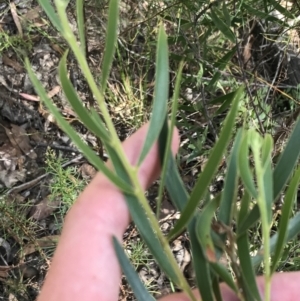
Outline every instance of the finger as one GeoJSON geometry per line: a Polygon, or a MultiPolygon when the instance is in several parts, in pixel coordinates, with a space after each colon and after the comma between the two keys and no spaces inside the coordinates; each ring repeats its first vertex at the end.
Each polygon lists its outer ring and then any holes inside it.
{"type": "MultiPolygon", "coordinates": [[[[291,301],[298,300],[300,292],[299,284],[300,282],[300,272],[286,272],[282,273],[278,273],[274,274],[272,278],[271,293],[271,301],[291,301]]],[[[221,290],[223,301],[240,301],[236,295],[229,287],[222,283],[221,286],[221,290]]],[[[162,301],[190,301],[189,297],[183,293],[178,293],[169,295],[158,300],[162,301]]],[[[261,276],[257,278],[258,287],[261,294],[262,300],[264,299],[264,277],[261,276]]],[[[200,300],[200,295],[198,290],[195,290],[194,293],[197,300],[200,300]]]]}
{"type": "MultiPolygon", "coordinates": [[[[117,300],[121,272],[112,244],[112,235],[117,236],[120,240],[129,222],[129,214],[122,193],[101,174],[98,174],[88,186],[68,213],[60,240],[48,275],[38,301],[65,301],[70,300],[75,301],[117,300]]],[[[156,144],[151,150],[139,169],[140,184],[146,189],[158,176],[160,171],[158,148],[156,144]]],[[[138,159],[146,134],[148,126],[144,126],[126,141],[123,145],[130,163],[135,164],[138,159]]],[[[172,142],[173,153],[177,151],[179,143],[179,137],[176,130],[172,142]]]]}

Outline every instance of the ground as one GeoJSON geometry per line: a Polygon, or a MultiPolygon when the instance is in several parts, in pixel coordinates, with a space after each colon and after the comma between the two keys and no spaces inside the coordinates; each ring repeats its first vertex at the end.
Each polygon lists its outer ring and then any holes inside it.
{"type": "MultiPolygon", "coordinates": [[[[170,98],[173,93],[175,78],[180,61],[185,60],[177,121],[182,141],[178,162],[181,174],[188,191],[192,189],[198,175],[203,169],[210,151],[217,139],[228,108],[222,101],[222,97],[242,84],[246,84],[248,97],[241,106],[236,128],[242,125],[245,116],[248,123],[263,133],[271,133],[276,143],[275,159],[281,151],[299,113],[298,75],[293,68],[298,62],[294,30],[289,36],[281,35],[284,27],[263,31],[268,27],[259,20],[253,21],[249,12],[241,14],[246,20],[243,25],[238,19],[234,21],[237,39],[237,45],[227,39],[225,32],[220,31],[217,23],[206,17],[206,8],[195,11],[187,4],[139,1],[127,0],[120,3],[120,19],[117,49],[108,84],[108,91],[105,95],[109,110],[121,141],[126,138],[149,119],[153,98],[156,39],[159,23],[163,22],[169,38],[170,58],[170,98]],[[288,45],[283,55],[277,55],[278,51],[288,45]],[[270,37],[276,31],[279,40],[270,37]],[[292,43],[285,41],[293,36],[292,43]],[[262,50],[261,45],[269,46],[262,50]]],[[[62,92],[57,70],[60,59],[68,47],[63,39],[51,24],[36,0],[19,0],[14,2],[0,1],[0,217],[0,300],[32,301],[36,299],[48,269],[62,227],[64,216],[82,189],[93,177],[96,171],[84,158],[68,137],[57,124],[55,119],[39,99],[24,66],[24,58],[28,57],[34,72],[59,110],[80,136],[105,162],[107,157],[100,140],[90,133],[80,121],[62,92]]],[[[142,241],[134,225],[130,225],[124,236],[124,246],[142,280],[150,291],[157,297],[177,290],[160,270],[142,241]]],[[[95,78],[100,80],[105,38],[107,14],[107,2],[85,1],[86,47],[89,66],[95,78]]],[[[72,52],[67,57],[67,67],[70,79],[86,108],[98,108],[72,52]]],[[[172,250],[180,267],[193,287],[194,281],[190,251],[189,237],[184,234],[172,242],[172,250]]],[[[178,214],[165,193],[159,219],[162,230],[167,233],[178,218],[178,214]]],[[[223,163],[210,189],[213,195],[223,189],[223,163]]],[[[70,1],[67,14],[73,30],[77,35],[75,1],[70,1]]],[[[121,284],[120,300],[135,300],[124,277],[121,284]]],[[[156,210],[157,182],[146,194],[154,211],[156,210]]],[[[289,252],[286,257],[287,270],[292,257],[289,252]]],[[[260,239],[260,234],[253,234],[253,240],[260,239]]]]}

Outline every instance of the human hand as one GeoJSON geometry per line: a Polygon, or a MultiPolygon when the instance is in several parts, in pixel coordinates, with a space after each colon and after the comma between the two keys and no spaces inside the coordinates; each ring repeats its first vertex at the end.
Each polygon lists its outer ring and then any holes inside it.
{"type": "MultiPolygon", "coordinates": [[[[109,300],[114,301],[118,300],[121,272],[112,243],[112,236],[116,236],[121,241],[124,232],[130,220],[129,213],[122,193],[99,172],[80,196],[67,215],[60,240],[44,285],[37,301],[96,301],[109,300]]],[[[300,273],[296,272],[275,274],[272,281],[272,301],[293,301],[298,299],[300,291],[300,273]]],[[[141,184],[145,189],[159,176],[160,168],[159,161],[158,148],[156,144],[150,152],[138,171],[141,184]]],[[[147,124],[122,144],[131,164],[136,164],[147,132],[147,124]]],[[[221,285],[222,294],[225,301],[239,301],[234,293],[226,285],[221,285]]],[[[166,297],[160,300],[167,301],[189,301],[188,297],[182,293],[178,293],[166,297]]],[[[172,150],[175,155],[179,145],[179,132],[175,131],[172,143],[172,150]]],[[[259,289],[263,294],[263,277],[257,277],[259,289]]],[[[200,301],[199,293],[196,289],[195,294],[200,301]]]]}

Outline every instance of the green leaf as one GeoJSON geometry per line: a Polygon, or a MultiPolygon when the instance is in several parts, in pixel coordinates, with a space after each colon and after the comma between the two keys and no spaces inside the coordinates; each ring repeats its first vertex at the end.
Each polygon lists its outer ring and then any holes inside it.
{"type": "Polygon", "coordinates": [[[223,105],[224,103],[229,101],[229,104],[231,104],[234,98],[235,97],[233,97],[236,92],[237,91],[232,91],[234,92],[231,92],[225,95],[220,96],[214,99],[209,102],[210,105],[218,104],[222,104],[223,105]]]}
{"type": "MultiPolygon", "coordinates": [[[[228,64],[228,63],[236,52],[236,47],[232,47],[234,48],[230,50],[215,64],[214,63],[214,67],[220,70],[224,70],[228,64]]],[[[212,89],[216,84],[220,78],[221,76],[221,74],[218,70],[214,75],[212,79],[210,81],[208,85],[208,89],[212,89]]]]}
{"type": "Polygon", "coordinates": [[[79,118],[88,129],[98,137],[104,141],[109,142],[110,138],[109,134],[100,118],[96,122],[91,115],[83,105],[77,93],[67,75],[66,60],[68,53],[67,51],[63,56],[60,62],[59,67],[59,75],[62,87],[63,90],[69,102],[79,118]]]}
{"type": "Polygon", "coordinates": [[[218,17],[216,13],[215,13],[213,9],[211,9],[211,17],[213,21],[216,26],[224,35],[226,37],[233,43],[236,43],[236,39],[234,34],[230,28],[226,23],[224,23],[222,19],[218,17]]]}
{"type": "Polygon", "coordinates": [[[108,19],[107,26],[104,55],[102,61],[101,87],[101,92],[104,94],[107,84],[107,80],[109,76],[112,63],[114,57],[116,44],[117,40],[118,27],[119,11],[119,0],[110,0],[109,3],[108,19]]]}
{"type": "Polygon", "coordinates": [[[250,247],[247,235],[247,233],[242,234],[237,240],[237,252],[240,264],[241,271],[241,275],[242,279],[239,280],[243,282],[243,286],[246,286],[246,292],[252,296],[251,300],[255,300],[260,301],[261,299],[259,291],[257,286],[255,274],[254,269],[252,265],[250,254],[250,247]]]}
{"type": "Polygon", "coordinates": [[[220,114],[230,107],[231,104],[233,99],[234,99],[232,96],[235,92],[236,91],[229,93],[216,98],[210,102],[211,105],[216,104],[221,104],[221,105],[218,109],[214,114],[214,116],[216,116],[220,114]]]}
{"type": "Polygon", "coordinates": [[[240,223],[241,225],[247,216],[248,212],[250,208],[250,195],[247,190],[245,190],[243,196],[241,200],[241,205],[240,209],[238,213],[238,217],[237,221],[238,227],[237,226],[238,231],[237,232],[239,231],[240,223]]]}
{"type": "MultiPolygon", "coordinates": [[[[195,268],[195,270],[197,285],[201,293],[203,300],[214,301],[212,289],[212,283],[210,270],[209,266],[202,249],[198,242],[196,234],[196,218],[194,217],[190,222],[187,227],[191,245],[193,265],[195,268]]],[[[166,187],[171,200],[178,210],[182,211],[186,204],[189,196],[182,181],[182,179],[180,175],[174,158],[171,156],[169,160],[166,179],[166,187]]],[[[165,143],[165,141],[160,141],[160,143],[165,143]]],[[[161,153],[160,156],[162,157],[164,153],[161,153]]]]}
{"type": "Polygon", "coordinates": [[[228,164],[228,167],[224,183],[224,191],[223,191],[219,210],[218,219],[219,220],[226,225],[230,224],[232,220],[232,209],[236,202],[237,185],[238,175],[238,166],[237,162],[242,134],[242,130],[239,130],[236,137],[230,157],[228,164]]]}
{"type": "Polygon", "coordinates": [[[135,196],[131,195],[125,195],[125,199],[127,203],[131,216],[148,248],[160,267],[173,282],[181,288],[181,280],[179,276],[181,273],[177,265],[176,269],[171,260],[166,253],[162,244],[150,223],[149,218],[146,214],[144,209],[141,205],[139,201],[135,196]]]}
{"type": "Polygon", "coordinates": [[[215,301],[223,301],[223,299],[221,293],[219,279],[219,277],[214,277],[213,280],[212,286],[213,286],[215,301]]]}
{"type": "Polygon", "coordinates": [[[232,16],[231,16],[226,3],[224,2],[223,1],[222,10],[222,11],[226,21],[226,25],[229,27],[231,26],[231,22],[232,16]]]}
{"type": "Polygon", "coordinates": [[[176,162],[174,158],[172,156],[169,160],[169,162],[166,179],[166,186],[171,199],[174,204],[179,211],[183,210],[187,202],[189,196],[185,188],[184,184],[176,166],[176,162]]]}
{"type": "Polygon", "coordinates": [[[236,293],[238,293],[238,289],[232,277],[229,273],[227,268],[220,263],[215,263],[211,262],[210,265],[215,273],[220,276],[221,279],[236,293]]]}
{"type": "Polygon", "coordinates": [[[210,271],[210,267],[205,255],[203,249],[200,245],[196,233],[196,218],[194,217],[188,225],[188,232],[191,243],[193,266],[195,269],[196,278],[197,282],[197,286],[201,294],[202,300],[209,301],[215,301],[212,284],[213,283],[212,274],[210,271]]]}
{"type": "Polygon", "coordinates": [[[103,162],[88,145],[84,143],[78,135],[69,124],[70,123],[66,122],[61,114],[52,102],[48,97],[46,92],[37,78],[33,72],[28,59],[26,57],[25,63],[28,74],[33,85],[41,100],[43,101],[55,118],[60,126],[64,131],[72,140],[78,149],[80,149],[89,162],[93,165],[99,170],[110,180],[118,187],[125,192],[132,193],[132,187],[127,184],[109,169],[103,162]]]}
{"type": "Polygon", "coordinates": [[[274,200],[276,200],[284,187],[293,171],[294,167],[295,167],[299,157],[300,151],[300,117],[297,121],[293,131],[289,139],[283,152],[280,157],[278,162],[274,170],[274,174],[273,178],[274,184],[274,200]]]}
{"type": "Polygon", "coordinates": [[[221,197],[217,197],[209,202],[202,210],[199,214],[197,218],[196,229],[196,233],[199,243],[202,247],[205,255],[208,261],[212,262],[216,262],[217,260],[216,253],[213,241],[211,235],[211,230],[212,220],[214,216],[214,214],[219,204],[220,198],[221,197]]]}
{"type": "MultiPolygon", "coordinates": [[[[124,197],[133,220],[139,231],[142,238],[148,247],[151,253],[161,268],[171,280],[173,282],[187,293],[188,293],[190,289],[175,260],[167,251],[169,247],[163,236],[159,237],[158,233],[152,223],[149,215],[143,206],[144,206],[137,196],[124,193],[124,197]]],[[[130,177],[119,160],[118,156],[114,148],[108,147],[107,150],[108,151],[115,168],[117,175],[128,183],[131,183],[130,177]]],[[[146,203],[150,212],[152,213],[151,209],[148,203],[146,203]]],[[[158,222],[156,221],[158,228],[158,222]]]]}
{"type": "Polygon", "coordinates": [[[250,169],[248,156],[249,154],[249,132],[245,132],[243,139],[242,138],[239,154],[238,163],[240,175],[245,187],[252,197],[256,199],[258,195],[256,188],[254,184],[253,177],[252,173],[250,169]]]}
{"type": "Polygon", "coordinates": [[[153,145],[158,138],[164,122],[165,116],[167,116],[167,107],[169,88],[169,73],[168,52],[167,37],[164,30],[163,25],[161,25],[159,30],[157,46],[156,69],[155,83],[154,92],[154,102],[149,128],[141,154],[139,160],[139,165],[141,164],[150,150],[153,145]]]}
{"type": "Polygon", "coordinates": [[[85,57],[86,57],[86,48],[85,29],[84,10],[84,0],[76,0],[76,9],[77,23],[79,36],[80,44],[82,51],[85,57]]]}
{"type": "Polygon", "coordinates": [[[270,225],[272,221],[272,214],[273,192],[273,180],[272,161],[271,157],[273,149],[273,139],[270,134],[266,134],[262,142],[262,148],[261,161],[263,176],[262,174],[263,190],[263,196],[264,202],[263,202],[267,215],[268,224],[270,225]]]}
{"type": "Polygon", "coordinates": [[[188,203],[182,213],[180,218],[175,225],[173,229],[169,232],[168,238],[176,237],[184,228],[186,224],[190,221],[194,214],[195,210],[205,193],[215,173],[222,158],[224,152],[230,140],[235,121],[235,117],[237,113],[238,105],[243,92],[243,88],[241,87],[235,92],[232,107],[224,123],[224,127],[221,131],[220,136],[214,147],[211,152],[203,172],[201,173],[189,199],[188,203]]]}
{"type": "MultiPolygon", "coordinates": [[[[300,212],[298,212],[294,217],[289,220],[288,224],[287,235],[285,240],[286,242],[291,240],[295,238],[300,232],[300,212]]],[[[254,268],[258,267],[261,262],[263,259],[264,249],[260,250],[256,256],[252,257],[252,264],[254,268]]],[[[277,233],[271,237],[270,244],[270,254],[274,253],[277,244],[278,238],[278,233],[277,233]]]]}
{"type": "Polygon", "coordinates": [[[177,74],[172,103],[171,120],[170,128],[169,130],[167,118],[166,119],[163,127],[159,136],[159,138],[162,142],[159,147],[164,147],[160,151],[162,155],[163,160],[161,162],[162,170],[161,174],[159,190],[157,200],[157,218],[159,215],[163,194],[166,178],[168,166],[169,158],[172,157],[171,148],[172,141],[175,124],[178,107],[178,100],[179,96],[181,79],[183,64],[181,63],[177,74]]]}
{"type": "Polygon", "coordinates": [[[260,218],[260,213],[259,208],[257,204],[255,204],[255,205],[251,211],[249,213],[243,220],[241,223],[237,233],[238,235],[238,236],[243,234],[246,231],[251,228],[256,221],[260,218]]]}
{"type": "Polygon", "coordinates": [[[294,19],[295,17],[294,15],[285,8],[279,4],[276,0],[268,0],[268,3],[273,5],[274,9],[278,11],[282,14],[288,19],[294,19]]]}
{"type": "Polygon", "coordinates": [[[262,150],[262,163],[264,168],[266,166],[264,165],[269,165],[270,159],[273,149],[273,139],[271,135],[270,134],[266,134],[263,141],[262,150]]]}
{"type": "MultiPolygon", "coordinates": [[[[293,170],[297,163],[299,157],[300,151],[300,119],[298,119],[291,135],[282,154],[281,155],[273,173],[273,187],[274,191],[273,196],[273,202],[276,201],[280,193],[284,188],[293,170]]],[[[248,229],[260,218],[260,214],[259,209],[257,203],[243,223],[240,228],[239,234],[241,234],[248,229]]]]}
{"type": "Polygon", "coordinates": [[[286,242],[288,226],[289,220],[297,192],[299,184],[300,178],[300,166],[295,173],[290,183],[286,193],[285,196],[281,211],[281,217],[278,229],[278,237],[275,250],[274,255],[272,258],[272,273],[274,273],[277,265],[279,261],[284,248],[286,242]]]}
{"type": "Polygon", "coordinates": [[[245,10],[249,12],[250,15],[253,15],[259,18],[259,19],[263,19],[277,23],[284,25],[283,24],[285,23],[283,22],[277,18],[267,13],[266,13],[262,10],[257,10],[253,7],[249,5],[244,2],[242,5],[242,6],[245,10]]]}
{"type": "Polygon", "coordinates": [[[141,281],[137,273],[131,264],[123,249],[121,245],[118,241],[116,237],[113,237],[113,243],[117,258],[125,275],[127,280],[133,291],[137,299],[137,300],[150,301],[154,301],[155,299],[150,294],[147,290],[144,285],[141,281]]]}
{"type": "Polygon", "coordinates": [[[41,6],[50,20],[53,25],[54,25],[59,32],[62,32],[62,28],[60,20],[53,7],[50,1],[40,0],[38,0],[39,5],[41,6]]]}

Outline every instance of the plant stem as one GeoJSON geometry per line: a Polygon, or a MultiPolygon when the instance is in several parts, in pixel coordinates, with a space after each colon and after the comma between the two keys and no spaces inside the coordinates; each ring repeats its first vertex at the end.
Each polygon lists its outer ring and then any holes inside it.
{"type": "Polygon", "coordinates": [[[144,194],[144,191],[138,179],[138,169],[130,164],[124,153],[122,146],[108,111],[103,95],[98,88],[84,56],[70,27],[65,10],[66,6],[62,1],[56,0],[55,2],[59,16],[61,20],[63,30],[62,34],[71,48],[86,79],[93,94],[96,99],[111,137],[111,141],[108,142],[110,147],[111,147],[116,151],[123,166],[127,172],[134,189],[134,194],[140,202],[148,217],[152,227],[163,247],[177,276],[180,281],[176,284],[189,296],[191,300],[196,301],[191,289],[188,284],[185,278],[180,270],[171,250],[167,240],[161,231],[157,220],[152,212],[151,208],[144,194]]]}
{"type": "Polygon", "coordinates": [[[250,140],[255,164],[256,175],[258,188],[258,193],[257,202],[260,210],[262,223],[262,230],[264,250],[264,257],[265,279],[265,290],[264,301],[270,301],[271,285],[271,278],[270,255],[270,229],[271,225],[268,216],[268,211],[266,195],[265,187],[264,182],[264,175],[265,171],[263,167],[263,163],[261,158],[260,153],[262,146],[262,137],[255,131],[250,132],[251,138],[250,140]]]}

